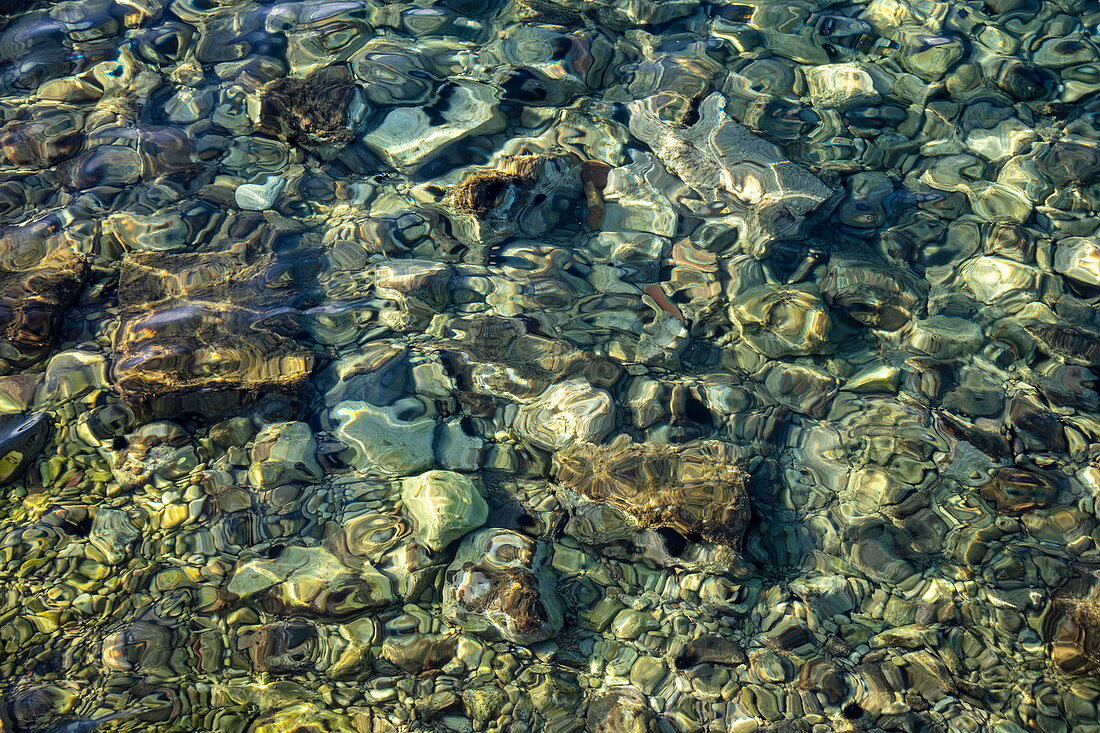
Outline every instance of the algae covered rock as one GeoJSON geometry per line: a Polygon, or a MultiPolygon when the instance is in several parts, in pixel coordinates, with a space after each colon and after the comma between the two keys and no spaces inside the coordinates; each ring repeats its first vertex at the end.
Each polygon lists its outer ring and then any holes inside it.
{"type": "Polygon", "coordinates": [[[263,88],[259,104],[259,127],[261,131],[283,139],[329,158],[354,139],[359,121],[368,112],[359,87],[344,75],[333,72],[342,70],[333,69],[303,77],[289,77],[274,79],[263,88]]]}
{"type": "Polygon", "coordinates": [[[554,227],[563,213],[582,192],[580,160],[570,155],[517,155],[503,158],[495,168],[475,170],[467,173],[453,185],[447,198],[447,213],[460,239],[480,244],[493,244],[511,236],[535,236],[544,234],[554,227]]]}
{"type": "Polygon", "coordinates": [[[451,541],[484,524],[488,515],[488,506],[477,485],[467,477],[451,471],[433,470],[405,480],[402,484],[401,496],[405,512],[413,522],[415,535],[422,544],[435,551],[443,550],[451,541]]]}
{"type": "Polygon", "coordinates": [[[747,475],[737,462],[730,444],[709,440],[673,445],[633,443],[625,436],[607,445],[578,443],[554,455],[554,473],[560,483],[594,501],[612,505],[628,513],[645,527],[666,527],[686,535],[697,535],[706,540],[739,549],[750,515],[745,486],[747,475]]]}
{"type": "Polygon", "coordinates": [[[505,640],[519,644],[533,644],[553,637],[562,629],[562,603],[556,588],[556,575],[547,565],[547,553],[544,545],[520,533],[493,527],[466,537],[445,574],[443,616],[466,631],[490,640],[505,640]]]}

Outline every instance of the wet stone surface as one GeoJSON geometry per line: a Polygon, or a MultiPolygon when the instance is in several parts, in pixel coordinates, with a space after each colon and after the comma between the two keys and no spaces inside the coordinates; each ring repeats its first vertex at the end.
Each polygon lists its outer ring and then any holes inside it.
{"type": "Polygon", "coordinates": [[[1100,732],[1100,5],[1087,0],[789,0],[290,0],[0,0],[0,731],[22,733],[77,731],[632,733],[899,731],[1100,732]]]}

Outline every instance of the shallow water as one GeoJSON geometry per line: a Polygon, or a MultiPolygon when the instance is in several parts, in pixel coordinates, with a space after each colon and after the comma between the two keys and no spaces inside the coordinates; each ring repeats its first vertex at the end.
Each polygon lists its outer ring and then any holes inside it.
{"type": "Polygon", "coordinates": [[[580,731],[627,733],[690,731],[1100,731],[1100,666],[1100,310],[1100,4],[1078,0],[699,2],[695,0],[509,0],[258,2],[251,0],[0,0],[0,731],[580,731]]]}

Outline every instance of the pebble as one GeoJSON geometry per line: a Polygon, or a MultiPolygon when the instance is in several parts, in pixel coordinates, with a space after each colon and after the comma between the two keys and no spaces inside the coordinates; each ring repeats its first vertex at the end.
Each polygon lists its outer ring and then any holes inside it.
{"type": "Polygon", "coordinates": [[[234,195],[236,203],[242,209],[254,211],[264,211],[272,209],[286,185],[286,180],[279,176],[266,176],[263,183],[253,184],[242,184],[237,187],[234,195]]]}

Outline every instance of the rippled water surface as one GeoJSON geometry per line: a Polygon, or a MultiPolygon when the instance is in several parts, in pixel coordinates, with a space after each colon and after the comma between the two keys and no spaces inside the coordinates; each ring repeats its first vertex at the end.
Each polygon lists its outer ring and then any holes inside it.
{"type": "Polygon", "coordinates": [[[0,730],[11,733],[452,731],[637,733],[791,731],[1100,731],[1100,57],[1096,0],[436,0],[0,0],[0,730]]]}

